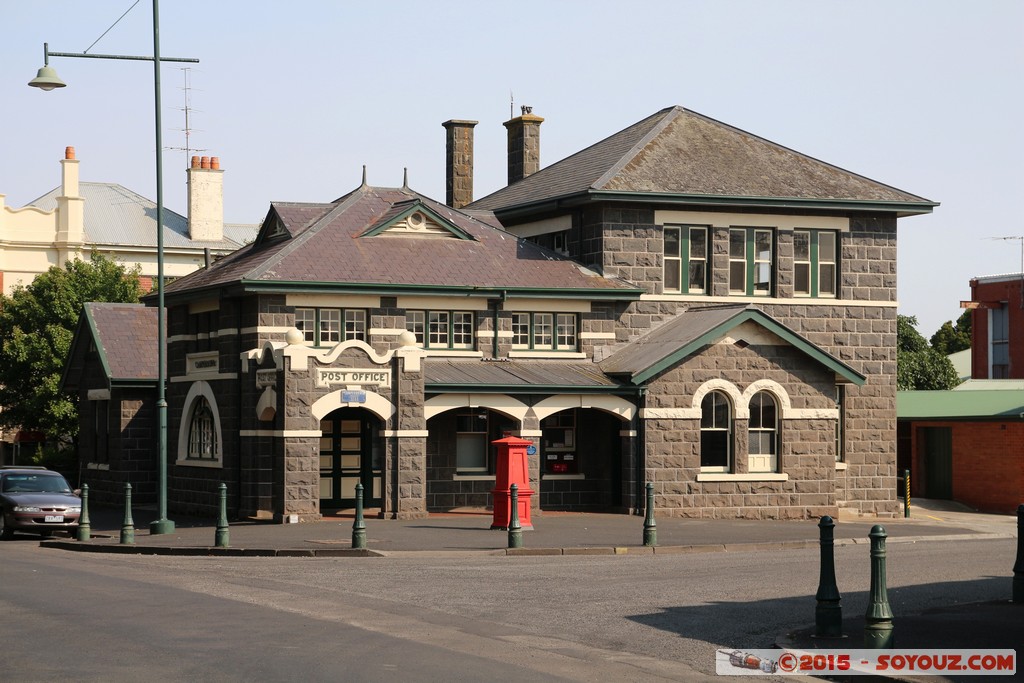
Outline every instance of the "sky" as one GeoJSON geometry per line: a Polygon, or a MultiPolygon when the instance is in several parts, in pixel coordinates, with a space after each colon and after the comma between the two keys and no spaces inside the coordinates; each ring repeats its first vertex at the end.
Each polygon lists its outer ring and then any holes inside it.
{"type": "MultiPolygon", "coordinates": [[[[541,166],[550,165],[668,106],[679,105],[822,160],[941,204],[929,215],[901,219],[898,234],[898,312],[916,316],[925,337],[960,314],[972,277],[1024,271],[1024,221],[1014,203],[1024,192],[1024,3],[1017,0],[635,0],[386,1],[164,0],[160,7],[160,56],[198,58],[200,64],[162,64],[164,202],[168,208],[186,214],[186,146],[195,154],[219,157],[224,174],[225,221],[257,224],[274,201],[331,201],[357,187],[365,164],[370,185],[401,186],[405,167],[412,189],[444,202],[445,120],[475,119],[475,198],[502,188],[506,180],[506,120],[524,104],[541,117],[541,166]]],[[[52,51],[151,56],[153,52],[152,2],[146,0],[0,0],[5,31],[0,46],[0,191],[9,207],[22,207],[58,186],[65,145],[76,147],[82,181],[118,183],[150,199],[156,198],[153,66],[151,62],[52,57],[50,62],[68,87],[46,93],[25,85],[42,65],[44,41],[52,51]]]]}

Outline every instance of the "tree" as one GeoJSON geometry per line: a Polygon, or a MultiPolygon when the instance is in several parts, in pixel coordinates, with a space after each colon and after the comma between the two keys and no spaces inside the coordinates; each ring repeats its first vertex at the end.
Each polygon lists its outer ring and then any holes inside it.
{"type": "Polygon", "coordinates": [[[78,432],[77,397],[60,394],[58,387],[73,335],[84,303],[93,301],[137,303],[141,292],[137,265],[131,270],[95,252],[89,261],[69,260],[64,267],[54,266],[26,286],[18,284],[10,296],[0,294],[0,407],[0,425],[44,432],[51,438],[75,438],[78,432]]]}
{"type": "Polygon", "coordinates": [[[916,329],[917,317],[898,315],[897,320],[897,390],[946,390],[954,388],[960,382],[956,372],[947,356],[930,347],[925,339],[916,329]]]}
{"type": "Polygon", "coordinates": [[[940,353],[947,356],[953,353],[971,348],[972,319],[970,310],[965,310],[957,320],[955,325],[950,321],[944,322],[931,338],[930,342],[933,348],[940,353]]]}

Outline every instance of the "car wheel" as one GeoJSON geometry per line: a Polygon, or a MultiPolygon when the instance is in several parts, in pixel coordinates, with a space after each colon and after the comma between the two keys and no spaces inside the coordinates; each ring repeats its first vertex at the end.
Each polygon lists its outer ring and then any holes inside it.
{"type": "Polygon", "coordinates": [[[2,510],[0,510],[0,538],[5,540],[11,538],[14,532],[14,529],[6,525],[6,521],[2,510]]]}

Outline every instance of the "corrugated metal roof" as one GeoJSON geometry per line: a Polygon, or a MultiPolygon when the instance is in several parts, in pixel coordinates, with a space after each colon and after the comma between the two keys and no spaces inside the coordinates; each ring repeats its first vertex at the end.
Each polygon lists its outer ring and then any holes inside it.
{"type": "Polygon", "coordinates": [[[935,203],[813,158],[679,106],[664,109],[594,145],[467,206],[469,210],[493,210],[500,214],[503,210],[590,191],[753,198],[917,204],[909,213],[927,213],[935,203]]]}
{"type": "Polygon", "coordinates": [[[674,318],[618,350],[600,363],[601,369],[608,373],[634,375],[653,366],[667,357],[750,307],[746,305],[728,305],[724,306],[692,310],[679,314],[674,318]]]}
{"type": "Polygon", "coordinates": [[[902,419],[965,419],[996,418],[1024,418],[1024,390],[982,390],[965,391],[897,391],[897,418],[902,419]]]}
{"type": "Polygon", "coordinates": [[[624,387],[620,383],[604,374],[597,365],[589,361],[525,360],[443,359],[428,358],[423,362],[425,382],[428,391],[439,386],[462,386],[468,388],[491,388],[551,387],[613,389],[624,387]]]}
{"type": "MultiPolygon", "coordinates": [[[[87,244],[94,245],[156,247],[156,203],[118,184],[87,182],[80,182],[79,194],[84,200],[84,225],[87,244]]],[[[232,251],[254,239],[259,225],[225,224],[224,239],[219,241],[201,241],[189,239],[187,219],[165,206],[163,210],[164,246],[168,249],[182,248],[199,249],[209,248],[218,251],[232,251]]],[[[61,191],[58,187],[29,204],[50,212],[56,208],[61,191]]]]}

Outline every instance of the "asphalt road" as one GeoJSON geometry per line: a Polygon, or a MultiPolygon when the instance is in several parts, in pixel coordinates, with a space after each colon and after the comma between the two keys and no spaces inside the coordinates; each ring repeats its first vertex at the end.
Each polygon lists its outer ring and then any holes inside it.
{"type": "MultiPolygon", "coordinates": [[[[460,556],[321,559],[164,557],[70,553],[20,541],[0,544],[0,679],[13,681],[92,680],[117,681],[423,681],[544,680],[605,681],[712,680],[715,648],[768,648],[779,634],[813,623],[819,559],[817,549],[681,555],[514,557],[469,554],[460,556]]],[[[898,634],[900,614],[948,604],[1006,598],[1017,541],[999,540],[891,544],[888,549],[888,586],[898,634]]],[[[867,604],[870,564],[867,546],[836,547],[837,576],[845,614],[863,614],[867,604]]]]}

